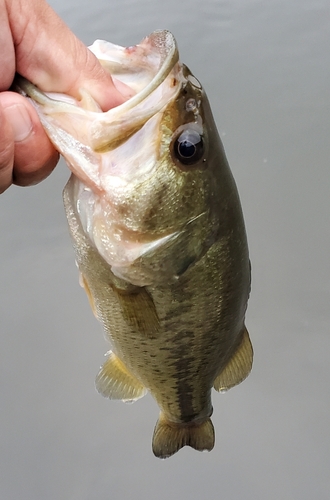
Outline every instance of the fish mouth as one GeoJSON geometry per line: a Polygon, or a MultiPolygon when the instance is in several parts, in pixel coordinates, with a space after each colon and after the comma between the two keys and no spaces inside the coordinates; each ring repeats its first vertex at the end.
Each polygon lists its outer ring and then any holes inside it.
{"type": "MultiPolygon", "coordinates": [[[[149,53],[155,53],[156,50],[159,55],[159,60],[156,65],[156,71],[155,75],[149,83],[138,93],[127,101],[118,106],[116,109],[124,113],[128,111],[139,104],[145,99],[164,81],[180,58],[179,57],[177,46],[174,36],[169,31],[163,30],[158,30],[148,36],[138,45],[126,48],[125,53],[134,54],[138,48],[145,46],[149,53]]],[[[111,65],[109,65],[110,70],[111,72],[111,65]]],[[[121,81],[119,77],[116,78],[121,81]]]]}
{"type": "Polygon", "coordinates": [[[115,79],[123,83],[127,80],[135,82],[132,89],[137,93],[120,105],[105,112],[101,112],[96,102],[94,109],[90,105],[92,98],[85,99],[87,92],[81,89],[82,100],[78,101],[62,94],[44,93],[29,81],[19,75],[15,78],[15,90],[32,99],[44,115],[51,114],[55,112],[61,115],[68,114],[72,116],[85,115],[88,107],[89,121],[88,146],[97,153],[103,153],[114,149],[137,131],[153,116],[157,113],[176,97],[181,88],[181,83],[185,80],[182,73],[182,66],[179,62],[178,48],[174,37],[168,30],[158,30],[146,37],[137,45],[124,48],[98,40],[89,48],[96,56],[102,65],[111,75],[115,79]],[[110,57],[104,60],[105,48],[109,51],[108,45],[112,49],[110,57]]]}
{"type": "MultiPolygon", "coordinates": [[[[165,107],[180,92],[181,84],[184,80],[182,73],[182,66],[179,62],[179,56],[176,42],[174,36],[168,31],[159,31],[154,32],[143,40],[140,44],[124,49],[122,56],[124,62],[126,57],[130,57],[130,64],[129,73],[134,68],[144,64],[149,63],[151,79],[146,85],[139,89],[137,93],[127,101],[103,114],[91,126],[91,147],[98,152],[105,152],[115,148],[138,130],[151,118],[165,107]],[[106,126],[110,120],[116,130],[116,138],[110,137],[106,126]]],[[[110,63],[108,67],[112,75],[120,81],[124,76],[115,74],[115,69],[110,63]]],[[[101,55],[95,46],[95,54],[99,59],[101,55]]],[[[97,42],[91,47],[91,51],[97,42]]]]}

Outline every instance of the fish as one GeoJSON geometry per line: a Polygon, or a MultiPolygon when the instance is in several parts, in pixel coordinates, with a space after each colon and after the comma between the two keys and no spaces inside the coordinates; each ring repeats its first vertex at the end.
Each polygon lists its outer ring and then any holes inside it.
{"type": "Polygon", "coordinates": [[[120,105],[104,113],[87,91],[82,88],[78,99],[64,94],[45,93],[19,75],[16,81],[17,90],[33,101],[43,126],[54,146],[64,157],[72,173],[63,193],[65,210],[80,275],[80,283],[84,288],[95,316],[102,324],[111,348],[96,378],[96,389],[106,398],[128,402],[136,401],[149,392],[159,406],[160,414],[153,433],[152,447],[155,457],[167,458],[186,445],[200,451],[214,449],[215,433],[211,419],[212,411],[211,390],[224,392],[243,381],[251,371],[254,351],[244,322],[251,285],[251,273],[246,231],[238,191],[221,142],[206,94],[200,82],[180,60],[176,40],[168,30],[157,30],[134,46],[124,47],[98,40],[89,48],[114,79],[132,88],[132,96],[120,105]]]}

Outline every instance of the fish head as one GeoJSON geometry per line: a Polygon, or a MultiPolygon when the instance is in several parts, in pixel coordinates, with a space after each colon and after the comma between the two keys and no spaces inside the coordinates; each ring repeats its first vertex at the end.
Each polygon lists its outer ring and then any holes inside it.
{"type": "Polygon", "coordinates": [[[220,222],[219,211],[224,189],[223,174],[226,162],[206,95],[201,85],[184,64],[180,63],[175,38],[167,31],[156,31],[136,46],[125,48],[102,41],[95,41],[91,49],[114,78],[131,87],[133,96],[123,104],[104,113],[83,89],[80,101],[67,96],[44,94],[30,84],[19,83],[20,87],[34,101],[44,127],[55,146],[64,156],[74,176],[68,188],[84,231],[118,278],[138,286],[143,286],[176,280],[207,251],[217,237],[220,222]]]}

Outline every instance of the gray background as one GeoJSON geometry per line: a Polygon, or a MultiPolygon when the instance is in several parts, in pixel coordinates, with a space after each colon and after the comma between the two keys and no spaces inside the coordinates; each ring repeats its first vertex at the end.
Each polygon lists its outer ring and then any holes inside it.
{"type": "Polygon", "coordinates": [[[133,405],[106,401],[94,391],[94,377],[108,347],[80,287],[60,195],[69,171],[62,161],[50,179],[33,188],[12,188],[0,197],[1,324],[0,371],[1,424],[0,429],[0,497],[5,500],[181,499],[266,500],[327,500],[330,489],[329,463],[330,301],[329,238],[330,24],[329,0],[230,0],[176,1],[111,0],[52,0],[53,7],[87,45],[100,37],[122,45],[132,45],[157,28],[169,28],[177,38],[182,59],[202,82],[207,91],[239,190],[246,220],[253,270],[253,289],[246,320],[255,350],[254,370],[248,380],[225,395],[213,394],[216,447],[213,452],[200,454],[187,447],[165,462],[152,457],[151,437],[158,410],[150,395],[133,405]]]}

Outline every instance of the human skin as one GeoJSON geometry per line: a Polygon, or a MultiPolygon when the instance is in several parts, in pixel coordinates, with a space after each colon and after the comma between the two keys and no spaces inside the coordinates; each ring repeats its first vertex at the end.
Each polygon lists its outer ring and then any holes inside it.
{"type": "Polygon", "coordinates": [[[96,58],[72,32],[47,3],[43,0],[0,0],[0,179],[0,194],[13,183],[22,186],[35,184],[46,178],[56,166],[59,157],[45,133],[35,110],[28,100],[10,90],[16,71],[44,91],[62,92],[78,98],[81,87],[88,90],[104,111],[120,104],[129,96],[129,90],[116,82],[116,86],[108,73],[104,71],[96,58]]]}

